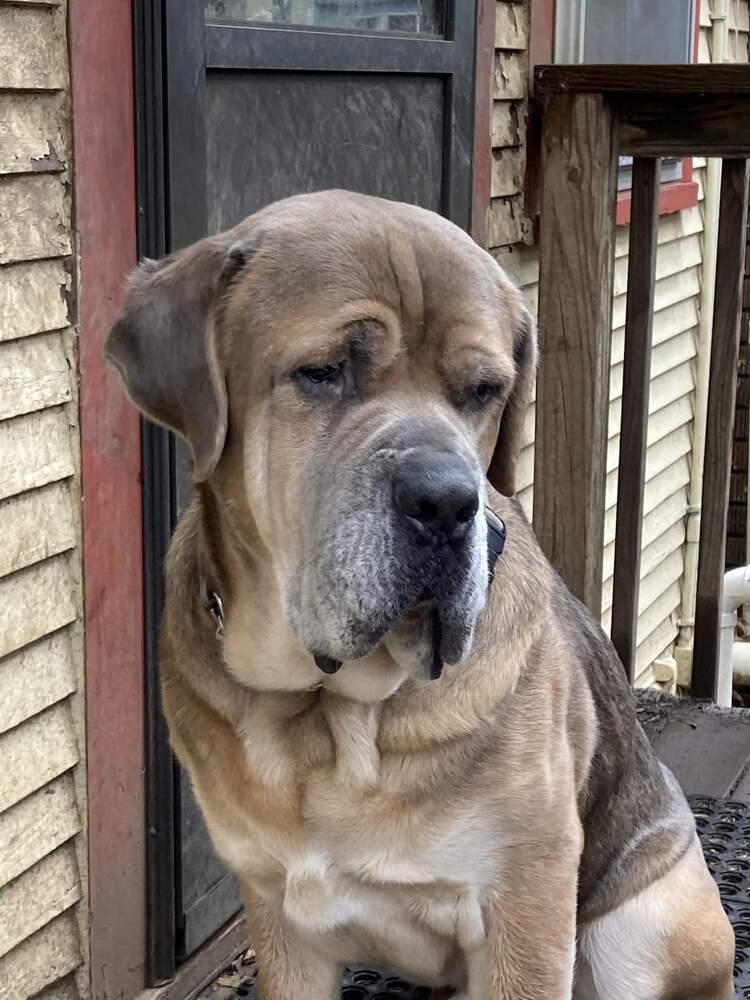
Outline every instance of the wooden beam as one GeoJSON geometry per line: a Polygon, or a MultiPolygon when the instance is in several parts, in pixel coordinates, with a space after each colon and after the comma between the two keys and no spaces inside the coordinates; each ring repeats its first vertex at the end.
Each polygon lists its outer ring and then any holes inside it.
{"type": "Polygon", "coordinates": [[[695,697],[715,699],[717,692],[721,605],[725,567],[726,530],[732,454],[737,370],[747,225],[749,160],[724,160],[722,174],[720,210],[704,465],[692,678],[692,692],[695,697]]]}
{"type": "Polygon", "coordinates": [[[699,95],[703,97],[721,95],[732,97],[743,95],[750,96],[750,75],[746,64],[720,64],[708,65],[695,63],[687,65],[638,64],[578,65],[546,65],[536,67],[534,78],[535,95],[550,94],[580,94],[587,93],[626,94],[638,101],[645,92],[656,97],[668,95],[699,95]]]}
{"type": "Polygon", "coordinates": [[[544,551],[571,590],[599,618],[601,607],[604,514],[617,166],[616,122],[608,105],[600,95],[549,97],[543,132],[543,182],[540,245],[540,294],[539,301],[540,367],[537,390],[534,498],[534,527],[544,551]]]}
{"type": "MultiPolygon", "coordinates": [[[[673,155],[677,156],[698,155],[733,158],[750,156],[750,94],[708,96],[699,92],[688,97],[647,93],[637,95],[606,95],[621,118],[620,149],[621,154],[638,156],[673,155]]],[[[750,74],[746,67],[741,67],[749,78],[750,74]]]]}
{"type": "Polygon", "coordinates": [[[659,159],[639,158],[634,161],[633,170],[623,377],[622,408],[620,440],[611,637],[631,684],[635,678],[645,466],[646,461],[652,337],[656,266],[659,183],[659,159]]]}

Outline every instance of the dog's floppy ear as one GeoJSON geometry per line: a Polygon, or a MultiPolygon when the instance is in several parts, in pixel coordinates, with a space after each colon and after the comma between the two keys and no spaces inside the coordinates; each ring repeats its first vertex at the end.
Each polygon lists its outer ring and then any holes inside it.
{"type": "Polygon", "coordinates": [[[228,409],[225,379],[217,349],[214,307],[217,299],[249,258],[244,246],[226,234],[205,240],[160,261],[145,260],[130,277],[122,313],[107,338],[105,354],[120,376],[131,399],[148,417],[181,434],[191,446],[196,482],[209,477],[222,455],[227,429],[228,409]]]}
{"type": "Polygon", "coordinates": [[[498,492],[511,497],[516,491],[516,468],[522,446],[525,416],[534,391],[537,358],[536,331],[534,320],[526,308],[521,305],[520,315],[514,331],[513,354],[516,375],[512,390],[505,404],[494,451],[487,474],[489,481],[498,492]]]}

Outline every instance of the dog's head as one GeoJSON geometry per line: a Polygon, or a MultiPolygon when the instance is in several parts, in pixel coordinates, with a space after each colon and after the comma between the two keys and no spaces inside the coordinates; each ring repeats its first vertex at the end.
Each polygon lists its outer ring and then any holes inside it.
{"type": "Polygon", "coordinates": [[[284,200],[256,214],[229,232],[204,240],[159,262],[144,262],[131,279],[123,313],[108,339],[107,352],[134,402],[150,417],[180,433],[192,448],[195,481],[205,481],[227,500],[253,545],[272,561],[286,620],[303,644],[322,663],[360,658],[390,636],[417,634],[426,615],[442,624],[440,656],[449,664],[465,657],[487,587],[485,475],[499,492],[512,495],[524,417],[532,389],[535,364],[534,326],[516,291],[494,260],[453,224],[419,208],[341,192],[327,192],[284,200]]]}

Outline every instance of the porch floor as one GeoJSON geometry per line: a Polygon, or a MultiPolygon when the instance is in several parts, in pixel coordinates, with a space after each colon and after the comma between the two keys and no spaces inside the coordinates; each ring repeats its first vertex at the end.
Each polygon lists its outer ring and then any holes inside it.
{"type": "Polygon", "coordinates": [[[726,709],[685,698],[668,697],[651,689],[635,691],[638,707],[638,717],[658,757],[672,770],[686,795],[728,799],[746,803],[750,802],[750,709],[726,709]]]}
{"type": "MultiPolygon", "coordinates": [[[[728,709],[671,697],[649,690],[636,691],[639,719],[659,758],[670,767],[690,800],[709,867],[719,886],[724,906],[734,926],[737,940],[736,980],[736,1000],[750,1000],[750,709],[728,709]]],[[[395,977],[369,970],[356,970],[348,973],[342,986],[341,1000],[430,1000],[430,990],[412,987],[395,977]]],[[[251,955],[238,960],[199,994],[197,1000],[257,1000],[253,982],[254,964],[251,955]]]]}

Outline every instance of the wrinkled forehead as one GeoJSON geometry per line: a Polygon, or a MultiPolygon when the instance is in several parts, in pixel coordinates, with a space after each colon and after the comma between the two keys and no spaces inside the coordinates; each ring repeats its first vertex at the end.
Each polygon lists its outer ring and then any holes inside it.
{"type": "Polygon", "coordinates": [[[302,204],[282,203],[272,212],[258,215],[254,258],[234,293],[235,316],[253,319],[259,331],[273,332],[278,347],[278,329],[305,326],[310,336],[368,317],[396,324],[402,337],[439,338],[459,328],[470,328],[478,335],[508,331],[509,339],[516,322],[517,295],[495,262],[458,228],[435,215],[410,206],[369,199],[338,205],[335,198],[313,205],[300,198],[302,204]]]}

